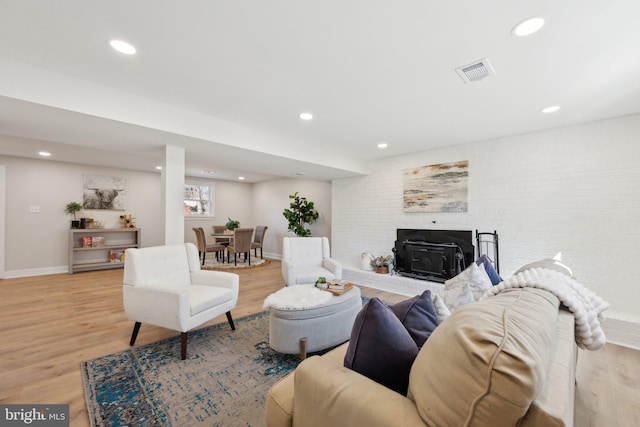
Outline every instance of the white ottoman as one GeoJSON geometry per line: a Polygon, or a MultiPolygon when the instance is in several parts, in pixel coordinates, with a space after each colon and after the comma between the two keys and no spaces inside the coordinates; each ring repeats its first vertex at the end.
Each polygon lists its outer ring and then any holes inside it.
{"type": "Polygon", "coordinates": [[[268,297],[265,301],[265,309],[270,309],[269,341],[270,347],[278,352],[288,354],[299,354],[302,359],[306,358],[306,353],[320,351],[337,345],[347,341],[350,337],[352,327],[356,316],[362,307],[362,303],[360,290],[355,286],[337,297],[328,292],[319,290],[311,285],[298,285],[284,288],[268,297]],[[284,301],[294,293],[300,300],[299,306],[289,300],[286,304],[278,304],[277,298],[273,298],[274,295],[284,297],[279,300],[284,301]],[[318,303],[313,303],[316,298],[318,303]]]}

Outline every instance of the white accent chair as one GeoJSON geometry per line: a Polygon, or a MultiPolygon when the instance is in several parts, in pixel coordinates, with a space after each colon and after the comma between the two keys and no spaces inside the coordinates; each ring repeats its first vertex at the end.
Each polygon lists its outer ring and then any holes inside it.
{"type": "Polygon", "coordinates": [[[338,280],[342,279],[342,267],[340,263],[330,257],[330,249],[329,242],[327,237],[283,237],[282,265],[282,273],[287,286],[302,284],[311,284],[315,283],[318,277],[324,277],[328,280],[338,280]]]}
{"type": "Polygon", "coordinates": [[[127,249],[125,256],[123,294],[124,309],[127,317],[135,322],[130,344],[134,345],[141,323],[145,323],[174,330],[181,332],[181,359],[185,361],[188,331],[225,313],[232,330],[235,328],[230,310],[236,307],[239,289],[239,275],[232,273],[201,270],[197,247],[191,243],[151,247],[140,249],[127,249]]]}

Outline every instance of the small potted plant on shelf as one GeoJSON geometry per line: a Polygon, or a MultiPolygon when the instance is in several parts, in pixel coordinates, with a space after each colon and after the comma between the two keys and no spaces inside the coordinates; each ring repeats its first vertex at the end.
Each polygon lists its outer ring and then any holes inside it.
{"type": "Polygon", "coordinates": [[[69,202],[65,207],[65,213],[74,215],[74,220],[71,221],[71,228],[74,229],[80,228],[80,222],[81,221],[77,220],[76,213],[82,209],[82,205],[78,202],[69,202]]]}
{"type": "Polygon", "coordinates": [[[240,222],[235,220],[233,220],[229,217],[227,222],[226,225],[227,230],[232,230],[232,231],[240,226],[240,222]]]}
{"type": "Polygon", "coordinates": [[[389,267],[393,262],[393,258],[392,254],[387,256],[379,256],[374,258],[370,263],[375,268],[376,273],[385,274],[389,274],[389,267]]]}

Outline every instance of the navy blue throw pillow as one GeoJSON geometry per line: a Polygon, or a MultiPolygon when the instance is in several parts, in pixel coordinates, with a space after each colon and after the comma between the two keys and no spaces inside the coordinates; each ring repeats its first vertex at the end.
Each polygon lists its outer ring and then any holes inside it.
{"type": "Polygon", "coordinates": [[[421,348],[434,330],[438,325],[438,318],[431,297],[431,291],[425,290],[422,294],[395,304],[390,307],[393,312],[398,318],[414,340],[417,346],[421,348]]]}
{"type": "Polygon", "coordinates": [[[496,285],[503,281],[503,280],[496,271],[491,263],[488,258],[486,254],[476,260],[475,262],[479,267],[482,263],[485,268],[485,272],[486,272],[491,281],[492,285],[496,285]]]}
{"type": "Polygon", "coordinates": [[[419,349],[414,340],[402,323],[389,307],[374,297],[367,302],[356,317],[344,361],[344,366],[353,370],[403,395],[407,393],[410,369],[419,349]]]}

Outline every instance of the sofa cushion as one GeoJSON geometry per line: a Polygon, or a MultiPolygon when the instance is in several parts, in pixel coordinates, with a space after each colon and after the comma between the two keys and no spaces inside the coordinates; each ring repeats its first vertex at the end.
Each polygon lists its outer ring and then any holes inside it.
{"type": "Polygon", "coordinates": [[[353,370],[401,394],[406,394],[410,369],[419,349],[412,337],[390,308],[375,297],[368,301],[358,314],[353,326],[347,351],[344,360],[344,366],[353,370]]]}
{"type": "Polygon", "coordinates": [[[498,284],[504,280],[499,276],[499,275],[494,268],[487,255],[485,253],[474,262],[479,265],[482,264],[488,277],[489,277],[491,282],[494,286],[498,284]]]}
{"type": "Polygon", "coordinates": [[[431,293],[428,289],[421,294],[390,306],[392,311],[398,318],[414,340],[418,347],[422,347],[424,343],[429,337],[434,329],[438,326],[438,318],[431,297],[431,293]]]}
{"type": "Polygon", "coordinates": [[[411,369],[408,397],[414,401],[421,416],[427,425],[450,426],[510,426],[517,425],[543,387],[552,349],[552,343],[556,336],[559,301],[554,295],[541,289],[527,288],[510,290],[459,308],[436,329],[420,351],[411,369]]]}

